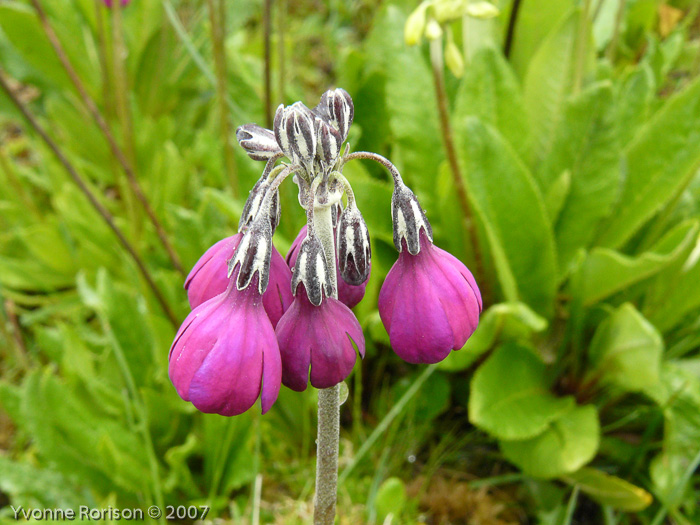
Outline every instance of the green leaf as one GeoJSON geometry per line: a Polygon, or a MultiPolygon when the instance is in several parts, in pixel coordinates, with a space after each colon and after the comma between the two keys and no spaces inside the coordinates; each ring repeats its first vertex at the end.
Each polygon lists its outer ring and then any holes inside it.
{"type": "Polygon", "coordinates": [[[574,70],[576,66],[574,55],[581,14],[579,10],[573,10],[550,32],[530,62],[524,82],[524,101],[532,131],[534,165],[536,165],[550,153],[554,139],[556,130],[564,116],[564,109],[566,100],[572,90],[574,70]]]}
{"type": "Polygon", "coordinates": [[[627,162],[627,173],[625,186],[614,214],[607,223],[598,242],[604,246],[614,248],[621,246],[685,187],[700,167],[700,148],[688,146],[700,142],[700,79],[696,79],[681,92],[674,95],[666,103],[640,131],[629,145],[626,152],[627,162]]]}
{"type": "Polygon", "coordinates": [[[554,241],[543,200],[529,171],[501,136],[494,130],[473,117],[468,117],[461,132],[462,141],[461,148],[463,167],[469,195],[476,213],[484,225],[503,293],[507,301],[524,301],[540,315],[548,316],[552,313],[556,282],[557,268],[554,241]]]}
{"type": "Polygon", "coordinates": [[[391,514],[395,519],[399,516],[407,502],[407,498],[406,487],[401,479],[394,477],[390,477],[381,484],[377,492],[374,503],[379,521],[382,522],[391,514]]]}
{"type": "Polygon", "coordinates": [[[571,171],[566,168],[559,176],[555,178],[546,191],[545,198],[545,204],[550,222],[555,224],[565,203],[571,187],[571,171]]]}
{"type": "Polygon", "coordinates": [[[589,355],[592,367],[591,374],[600,374],[604,382],[611,383],[627,391],[640,391],[658,382],[664,344],[661,335],[630,303],[625,303],[615,311],[602,323],[598,326],[590,346],[589,355]]]}
{"type": "Polygon", "coordinates": [[[632,70],[619,86],[615,104],[615,114],[618,124],[620,144],[625,147],[649,118],[656,87],[653,73],[647,64],[641,64],[638,68],[632,70]]]}
{"type": "Polygon", "coordinates": [[[516,70],[522,78],[539,51],[546,41],[547,36],[560,25],[562,21],[574,6],[574,0],[565,0],[554,2],[547,0],[530,0],[519,5],[517,24],[512,46],[511,60],[516,70]]]}
{"type": "Polygon", "coordinates": [[[607,248],[595,248],[589,253],[578,271],[576,279],[580,284],[581,288],[575,292],[585,306],[589,306],[656,274],[675,261],[680,257],[697,237],[699,228],[696,220],[681,223],[671,230],[648,251],[636,257],[631,257],[607,248]]]}
{"type": "Polygon", "coordinates": [[[437,115],[437,104],[430,67],[417,47],[408,47],[404,44],[403,33],[406,16],[395,6],[389,5],[376,16],[373,29],[366,43],[369,69],[377,68],[386,74],[386,102],[390,117],[390,128],[399,147],[397,159],[391,159],[402,168],[402,175],[410,185],[428,195],[432,194],[432,182],[444,157],[437,115]]]}
{"type": "Polygon", "coordinates": [[[42,29],[39,21],[33,9],[26,5],[14,2],[0,5],[0,27],[7,38],[22,57],[33,68],[37,75],[62,88],[69,88],[70,81],[42,29]]]}
{"type": "Polygon", "coordinates": [[[76,509],[85,504],[84,495],[79,493],[78,489],[62,474],[53,470],[39,468],[27,462],[14,461],[0,454],[0,489],[4,494],[9,495],[14,506],[22,505],[25,509],[38,508],[69,508],[76,509]]]}
{"type": "Polygon", "coordinates": [[[598,450],[600,430],[597,409],[591,405],[574,408],[550,423],[548,428],[541,434],[531,439],[514,441],[500,441],[500,447],[505,457],[519,467],[525,474],[539,478],[554,478],[577,470],[592,460],[598,450]]]}
{"type": "Polygon", "coordinates": [[[460,351],[452,352],[438,365],[441,370],[454,372],[466,369],[482,355],[500,342],[508,340],[519,340],[526,341],[535,333],[543,332],[548,326],[547,320],[538,315],[525,304],[517,303],[499,303],[487,309],[481,316],[477,329],[460,351]]]}
{"type": "Polygon", "coordinates": [[[563,481],[573,486],[577,486],[585,493],[600,504],[608,506],[627,512],[640,512],[653,502],[652,496],[647,491],[620,478],[589,467],[585,467],[577,471],[562,477],[563,481]]]}
{"type": "Polygon", "coordinates": [[[471,393],[469,401],[469,419],[475,425],[500,439],[509,440],[520,440],[533,438],[545,431],[550,423],[573,408],[575,403],[572,397],[557,398],[549,390],[545,365],[529,348],[512,342],[501,345],[476,372],[471,383],[471,393]]]}
{"type": "MultiPolygon", "coordinates": [[[[443,373],[434,373],[426,380],[421,389],[421,395],[415,398],[412,403],[412,409],[417,420],[424,421],[429,421],[435,418],[448,409],[450,405],[450,399],[451,389],[450,384],[443,373]]],[[[391,392],[397,402],[411,387],[416,381],[420,374],[415,374],[408,377],[401,378],[393,387],[391,392]]]]}
{"type": "Polygon", "coordinates": [[[528,143],[529,128],[524,107],[522,92],[517,79],[510,66],[499,50],[491,48],[484,48],[475,54],[458,89],[453,116],[453,125],[457,130],[461,129],[461,122],[468,116],[474,116],[497,129],[523,159],[528,143]]]}
{"type": "Polygon", "coordinates": [[[554,227],[561,271],[565,272],[578,249],[589,244],[601,219],[606,216],[618,193],[621,180],[620,167],[620,156],[617,138],[617,125],[614,118],[613,91],[608,83],[599,83],[588,88],[578,95],[567,100],[563,110],[563,114],[554,134],[551,151],[535,173],[543,192],[549,196],[550,190],[564,171],[570,171],[571,185],[554,227]]]}
{"type": "Polygon", "coordinates": [[[644,392],[662,407],[664,416],[664,434],[662,451],[650,463],[650,473],[656,494],[668,507],[675,508],[682,503],[682,499],[689,487],[689,480],[684,477],[686,470],[700,450],[700,380],[686,369],[684,361],[664,363],[661,372],[661,380],[644,392]]]}

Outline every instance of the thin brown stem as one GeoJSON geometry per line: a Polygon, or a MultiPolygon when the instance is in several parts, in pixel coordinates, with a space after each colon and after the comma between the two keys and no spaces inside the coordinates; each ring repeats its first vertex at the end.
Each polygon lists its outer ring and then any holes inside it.
{"type": "Polygon", "coordinates": [[[278,66],[278,100],[281,104],[285,102],[286,71],[285,70],[286,65],[285,50],[285,39],[287,11],[287,0],[277,0],[277,46],[278,50],[277,54],[278,66]]]}
{"type": "Polygon", "coordinates": [[[511,54],[514,37],[515,29],[521,3],[521,0],[514,0],[511,10],[509,18],[508,23],[504,45],[504,54],[506,58],[509,58],[511,54]]]}
{"type": "Polygon", "coordinates": [[[143,191],[129,162],[116,141],[107,123],[103,117],[94,100],[89,94],[80,78],[71,63],[46,14],[38,0],[31,0],[38,15],[45,33],[62,65],[78,93],[82,101],[105,138],[113,155],[121,166],[126,176],[133,193],[140,202],[151,222],[174,267],[180,274],[185,275],[185,271],[179,258],[168,238],[165,230],[156,215],[148,199],[143,191]]]}
{"type": "Polygon", "coordinates": [[[121,244],[131,257],[168,318],[175,328],[179,327],[179,322],[152,277],[138,253],[116,224],[112,215],[101,203],[85,181],[77,172],[57,145],[40,124],[23,102],[22,103],[6,81],[4,69],[0,68],[0,86],[27,121],[54,154],[74,182],[86,197],[90,203],[113,232],[121,244]]]}
{"type": "Polygon", "coordinates": [[[477,280],[485,297],[490,297],[488,284],[486,280],[482,257],[473,214],[457,157],[452,130],[449,119],[448,106],[444,78],[442,54],[442,42],[438,39],[430,42],[430,52],[432,71],[437,100],[441,131],[444,145],[459,203],[464,216],[466,230],[473,250],[477,280]]]}
{"type": "Polygon", "coordinates": [[[15,304],[11,299],[5,299],[4,304],[4,308],[7,319],[11,328],[11,334],[7,334],[6,336],[12,339],[14,343],[16,358],[18,363],[23,370],[29,369],[30,364],[28,356],[28,352],[16,311],[15,304]]]}
{"type": "Polygon", "coordinates": [[[224,161],[224,166],[228,180],[233,192],[234,197],[238,197],[240,192],[237,174],[237,168],[231,141],[232,132],[229,117],[229,109],[226,101],[227,85],[227,72],[224,42],[225,32],[225,2],[221,0],[207,0],[210,22],[210,26],[216,77],[217,101],[219,107],[220,129],[223,143],[224,161]]]}
{"type": "Polygon", "coordinates": [[[272,112],[271,89],[271,6],[272,0],[264,0],[263,9],[263,27],[264,49],[264,109],[267,128],[272,128],[272,112]]]}
{"type": "Polygon", "coordinates": [[[610,42],[608,46],[606,55],[611,64],[614,64],[616,57],[619,37],[624,16],[625,6],[625,0],[619,0],[618,8],[616,13],[613,30],[613,34],[610,42]]]}

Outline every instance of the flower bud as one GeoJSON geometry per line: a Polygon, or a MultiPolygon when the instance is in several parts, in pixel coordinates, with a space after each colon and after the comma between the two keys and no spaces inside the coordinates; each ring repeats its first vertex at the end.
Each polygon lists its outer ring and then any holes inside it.
{"type": "Polygon", "coordinates": [[[344,142],[347,136],[354,117],[354,106],[350,96],[343,88],[338,88],[334,90],[328,90],[323,94],[319,103],[313,110],[319,117],[327,122],[339,132],[341,138],[340,143],[344,142]]]}
{"type": "Polygon", "coordinates": [[[404,35],[405,43],[410,46],[418,44],[421,40],[426,26],[427,20],[426,12],[427,8],[430,4],[427,2],[423,2],[409,15],[404,27],[404,35]]]}
{"type": "Polygon", "coordinates": [[[345,209],[341,214],[337,233],[338,237],[337,242],[340,273],[343,280],[349,284],[357,286],[365,282],[369,277],[371,265],[371,249],[368,230],[361,213],[357,207],[353,205],[345,209]]]}
{"type": "Polygon", "coordinates": [[[457,78],[461,78],[463,76],[465,67],[464,59],[460,50],[451,37],[449,37],[445,46],[445,63],[450,70],[457,78]]]}
{"type": "Polygon", "coordinates": [[[337,159],[340,153],[340,149],[343,141],[340,132],[325,121],[320,118],[316,118],[314,124],[316,131],[317,154],[326,169],[331,168],[335,165],[337,159]]]}
{"type": "Polygon", "coordinates": [[[326,297],[332,296],[332,285],[330,279],[330,275],[322,244],[316,236],[307,236],[300,246],[299,253],[294,266],[292,278],[292,291],[296,295],[299,284],[303,283],[310,302],[315,306],[319,306],[323,299],[324,291],[326,297]]]}
{"type": "Polygon", "coordinates": [[[438,21],[434,19],[430,19],[426,26],[425,35],[428,40],[436,40],[442,37],[443,31],[438,21]]]}
{"type": "Polygon", "coordinates": [[[396,247],[399,252],[403,252],[403,244],[405,243],[409,253],[416,256],[420,251],[420,235],[421,229],[424,230],[429,240],[433,240],[431,226],[415,195],[408,187],[403,184],[396,184],[392,199],[393,239],[396,247]]]}
{"type": "Polygon", "coordinates": [[[314,114],[302,102],[297,102],[291,106],[287,107],[279,106],[275,115],[274,124],[274,134],[282,152],[296,164],[303,164],[310,172],[316,152],[316,135],[314,127],[314,114]]]}
{"type": "Polygon", "coordinates": [[[236,129],[236,137],[240,145],[253,160],[267,160],[273,156],[282,152],[272,131],[263,128],[255,124],[246,124],[236,129]]]}
{"type": "Polygon", "coordinates": [[[270,224],[267,220],[255,220],[245,232],[228,265],[228,278],[232,275],[235,269],[240,266],[236,282],[238,290],[245,290],[251,282],[255,273],[258,272],[258,284],[259,294],[263,294],[267,287],[269,279],[269,273],[272,250],[272,235],[270,224]]]}
{"type": "MultiPolygon", "coordinates": [[[[247,226],[251,224],[259,212],[269,187],[267,183],[267,176],[265,175],[259,179],[251,190],[243,208],[239,222],[239,232],[247,226]]],[[[272,232],[274,232],[279,224],[281,212],[279,194],[278,189],[274,189],[274,194],[269,202],[269,206],[267,210],[261,210],[269,216],[272,232]]]]}

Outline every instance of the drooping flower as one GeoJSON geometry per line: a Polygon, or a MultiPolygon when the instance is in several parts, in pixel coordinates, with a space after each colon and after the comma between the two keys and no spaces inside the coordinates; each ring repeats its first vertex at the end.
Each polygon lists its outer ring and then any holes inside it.
{"type": "MultiPolygon", "coordinates": [[[[226,291],[229,281],[227,274],[227,265],[244,234],[238,233],[218,242],[208,249],[195,265],[185,281],[185,288],[188,293],[188,298],[191,308],[195,308],[206,301],[226,291]]],[[[284,259],[273,245],[270,266],[270,281],[263,295],[263,304],[274,328],[282,315],[292,303],[293,297],[291,290],[291,271],[284,259]]]]}
{"type": "MultiPolygon", "coordinates": [[[[369,268],[367,271],[367,278],[362,284],[358,285],[348,284],[342,277],[340,272],[339,263],[336,266],[338,289],[338,300],[350,308],[356,306],[363,299],[369,276],[369,268]]],[[[293,269],[296,263],[300,247],[307,234],[307,227],[305,224],[302,228],[292,244],[286,258],[287,264],[293,269]]]]}
{"type": "Polygon", "coordinates": [[[472,275],[463,263],[447,252],[433,245],[430,226],[414,195],[408,188],[397,185],[392,201],[394,217],[394,240],[400,253],[397,261],[388,274],[379,294],[378,307],[381,319],[389,335],[392,349],[404,360],[411,363],[435,363],[444,359],[451,351],[460,349],[476,329],[482,307],[480,292],[472,275]]]}
{"type": "Polygon", "coordinates": [[[192,402],[201,412],[231,416],[241,414],[251,407],[260,396],[263,414],[268,411],[277,398],[281,381],[281,359],[274,330],[263,306],[263,301],[256,282],[244,289],[238,290],[235,275],[225,292],[197,306],[188,316],[177,333],[169,353],[169,376],[178,393],[183,400],[192,402]]]}
{"type": "Polygon", "coordinates": [[[327,265],[320,242],[314,237],[307,236],[300,245],[292,281],[295,298],[293,304],[282,317],[275,331],[279,343],[283,367],[282,383],[293,390],[302,391],[306,389],[308,381],[316,388],[329,388],[346,379],[353,369],[356,359],[356,352],[353,342],[357,345],[357,352],[364,356],[365,344],[361,326],[348,306],[330,296],[331,289],[327,265]]]}

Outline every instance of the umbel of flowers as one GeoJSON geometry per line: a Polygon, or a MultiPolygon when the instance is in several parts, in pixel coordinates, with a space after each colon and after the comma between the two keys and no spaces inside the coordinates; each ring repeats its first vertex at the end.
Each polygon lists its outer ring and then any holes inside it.
{"type": "Polygon", "coordinates": [[[371,271],[370,234],[342,168],[350,160],[363,158],[378,161],[388,169],[394,183],[391,210],[395,248],[400,252],[380,291],[378,308],[394,351],[409,363],[436,363],[463,346],[477,325],[482,306],[480,293],[471,273],[459,260],[434,245],[431,226],[414,193],[404,183],[397,169],[385,158],[375,153],[342,151],[354,114],[352,99],[342,88],[324,92],[319,104],[311,110],[300,102],[276,110],[273,131],[249,123],[237,129],[237,139],[250,157],[267,163],[246,201],[237,233],[216,243],[198,261],[184,283],[192,310],[175,337],[169,356],[169,375],[179,395],[203,412],[232,416],[248,410],[260,397],[263,414],[275,403],[281,384],[298,391],[306,390],[309,380],[315,388],[326,389],[343,381],[352,372],[358,351],[364,357],[365,345],[362,329],[351,308],[361,300],[371,271]],[[308,219],[284,260],[271,241],[280,219],[279,186],[289,176],[297,186],[299,202],[308,219]]]}

